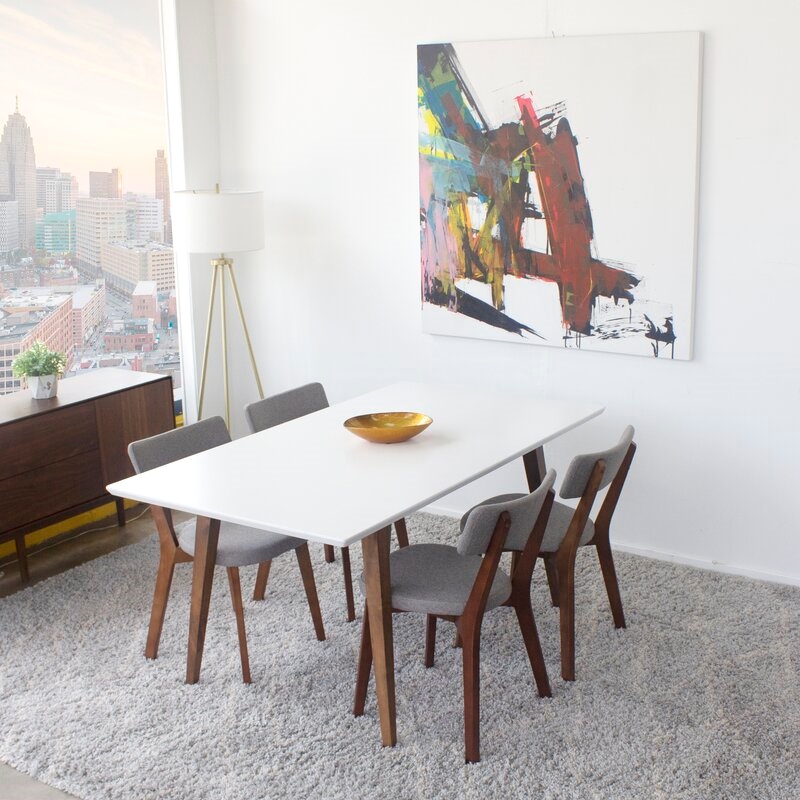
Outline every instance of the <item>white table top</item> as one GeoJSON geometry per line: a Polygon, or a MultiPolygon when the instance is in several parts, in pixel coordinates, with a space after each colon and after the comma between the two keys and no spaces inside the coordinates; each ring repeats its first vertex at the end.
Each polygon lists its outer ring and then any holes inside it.
{"type": "Polygon", "coordinates": [[[108,485],[109,493],[138,501],[339,546],[347,546],[600,414],[604,409],[597,404],[556,401],[503,393],[484,393],[462,387],[405,383],[386,387],[214,449],[108,485]],[[342,426],[350,416],[383,411],[413,411],[427,414],[434,419],[430,427],[406,443],[376,444],[361,440],[342,426]]]}

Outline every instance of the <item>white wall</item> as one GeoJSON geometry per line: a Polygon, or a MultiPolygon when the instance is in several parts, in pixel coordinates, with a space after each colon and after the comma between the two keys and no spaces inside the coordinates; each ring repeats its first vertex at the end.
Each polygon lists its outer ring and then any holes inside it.
{"type": "MultiPolygon", "coordinates": [[[[222,177],[228,187],[265,189],[267,201],[267,250],[236,261],[266,392],[319,378],[334,401],[398,379],[437,380],[563,397],[588,396],[608,406],[601,418],[562,439],[548,451],[548,460],[563,471],[571,451],[608,445],[628,421],[636,425],[639,449],[613,529],[615,544],[800,584],[800,549],[793,497],[800,470],[800,385],[793,306],[800,294],[800,259],[795,241],[800,150],[800,112],[796,103],[800,56],[795,40],[800,14],[793,0],[765,0],[756,6],[739,0],[679,0],[665,5],[627,0],[509,0],[430,3],[413,0],[391,5],[361,0],[296,0],[288,5],[251,0],[215,0],[222,177]],[[424,335],[420,328],[415,44],[424,42],[701,29],[705,35],[695,343],[693,362],[676,362],[424,335]]],[[[441,509],[460,510],[493,490],[524,488],[521,464],[441,501],[441,509]]],[[[244,350],[238,347],[233,408],[257,396],[244,350]]]]}

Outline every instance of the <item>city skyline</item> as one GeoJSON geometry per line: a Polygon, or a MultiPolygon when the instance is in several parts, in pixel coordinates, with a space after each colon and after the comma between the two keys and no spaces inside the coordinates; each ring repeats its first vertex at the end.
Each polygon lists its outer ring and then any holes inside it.
{"type": "Polygon", "coordinates": [[[121,170],[123,191],[155,195],[154,154],[167,146],[157,1],[132,4],[122,0],[42,0],[35,4],[36,13],[30,13],[31,4],[22,0],[1,0],[0,13],[0,66],[5,77],[0,98],[0,117],[6,119],[18,105],[31,130],[38,167],[55,167],[76,177],[81,195],[89,193],[89,172],[121,170]]]}

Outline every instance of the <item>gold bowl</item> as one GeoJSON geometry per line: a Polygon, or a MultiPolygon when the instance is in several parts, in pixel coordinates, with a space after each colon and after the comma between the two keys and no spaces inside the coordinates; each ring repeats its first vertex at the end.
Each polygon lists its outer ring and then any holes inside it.
{"type": "Polygon", "coordinates": [[[413,412],[382,412],[362,415],[347,419],[344,423],[344,427],[356,435],[370,442],[383,443],[396,443],[405,441],[419,434],[431,424],[432,419],[424,414],[413,412]]]}

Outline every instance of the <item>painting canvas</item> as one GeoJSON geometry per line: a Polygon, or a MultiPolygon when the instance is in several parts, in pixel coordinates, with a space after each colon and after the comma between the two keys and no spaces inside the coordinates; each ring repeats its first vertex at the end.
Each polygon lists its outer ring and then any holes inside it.
{"type": "Polygon", "coordinates": [[[701,33],[675,33],[428,44],[418,46],[419,165],[423,326],[426,332],[665,358],[691,359],[694,291],[701,48],[701,33]]]}

